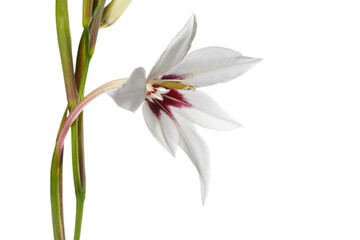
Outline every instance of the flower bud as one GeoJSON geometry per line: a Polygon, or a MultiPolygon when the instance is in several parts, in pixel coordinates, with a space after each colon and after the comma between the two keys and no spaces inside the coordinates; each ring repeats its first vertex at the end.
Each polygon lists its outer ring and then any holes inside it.
{"type": "Polygon", "coordinates": [[[130,4],[131,0],[112,0],[105,8],[103,13],[100,27],[103,28],[109,27],[110,26],[115,23],[120,16],[121,16],[128,6],[130,4]]]}

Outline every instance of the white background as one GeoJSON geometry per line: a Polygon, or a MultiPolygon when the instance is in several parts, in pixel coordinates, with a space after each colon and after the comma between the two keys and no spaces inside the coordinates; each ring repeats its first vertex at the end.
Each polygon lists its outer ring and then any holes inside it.
{"type": "MultiPolygon", "coordinates": [[[[212,175],[209,196],[202,207],[197,172],[181,149],[173,159],[153,138],[144,123],[141,111],[133,114],[117,107],[108,96],[101,96],[88,106],[85,115],[87,194],[83,224],[82,239],[122,239],[193,240],[224,239],[228,240],[301,239],[360,239],[360,37],[359,30],[360,16],[357,1],[282,1],[248,0],[244,1],[168,0],[134,0],[120,20],[113,26],[100,32],[96,50],[90,67],[86,93],[107,81],[129,76],[134,68],[142,65],[148,72],[163,50],[194,12],[198,20],[198,30],[192,49],[210,46],[223,46],[239,51],[245,55],[265,59],[246,74],[229,83],[216,85],[202,90],[213,96],[244,127],[228,132],[218,132],[205,129],[199,130],[209,145],[212,159],[212,175]]],[[[0,69],[1,86],[0,103],[0,239],[52,239],[52,229],[49,194],[50,164],[57,130],[66,102],[55,28],[55,1],[20,1],[1,2],[0,69]]],[[[64,161],[64,197],[67,239],[72,239],[75,211],[75,200],[72,180],[70,151],[66,150],[64,161]]],[[[81,1],[69,0],[73,45],[75,54],[81,32],[81,1]]]]}

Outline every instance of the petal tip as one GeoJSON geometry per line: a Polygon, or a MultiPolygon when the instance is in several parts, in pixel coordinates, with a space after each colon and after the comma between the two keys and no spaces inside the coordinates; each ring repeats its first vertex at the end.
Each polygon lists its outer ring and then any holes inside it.
{"type": "Polygon", "coordinates": [[[264,60],[263,58],[253,58],[255,63],[258,63],[264,60]]]}
{"type": "Polygon", "coordinates": [[[206,180],[204,179],[200,176],[201,192],[201,198],[203,206],[204,206],[206,198],[207,198],[209,185],[209,179],[206,180]]]}
{"type": "Polygon", "coordinates": [[[176,149],[174,150],[168,150],[168,151],[172,156],[172,157],[176,158],[176,149]]]}
{"type": "Polygon", "coordinates": [[[205,202],[207,197],[207,193],[203,193],[201,197],[202,205],[205,206],[205,202]]]}
{"type": "Polygon", "coordinates": [[[197,22],[197,19],[195,13],[192,13],[191,17],[190,18],[193,22],[197,22]]]}

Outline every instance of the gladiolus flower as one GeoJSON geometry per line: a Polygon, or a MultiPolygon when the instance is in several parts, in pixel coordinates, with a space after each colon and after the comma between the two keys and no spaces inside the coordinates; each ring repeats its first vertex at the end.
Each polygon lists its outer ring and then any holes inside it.
{"type": "Polygon", "coordinates": [[[207,128],[219,130],[229,130],[241,126],[232,118],[211,98],[206,94],[197,90],[197,88],[228,81],[244,73],[262,59],[252,58],[243,56],[239,53],[229,49],[218,47],[203,48],[186,55],[194,38],[197,26],[194,14],[184,27],[171,42],[146,78],[144,68],[136,68],[126,83],[119,89],[106,91],[114,100],[118,106],[134,112],[142,105],[144,119],[150,131],[163,147],[174,156],[178,146],[186,153],[196,168],[199,174],[201,185],[202,200],[204,201],[208,192],[209,176],[209,151],[206,144],[196,131],[194,124],[207,128]]]}
{"type": "Polygon", "coordinates": [[[194,14],[184,27],[171,42],[146,78],[144,68],[136,68],[128,79],[120,79],[105,84],[96,89],[78,103],[65,121],[63,127],[59,133],[57,143],[59,157],[62,151],[66,134],[73,122],[88,103],[106,91],[120,107],[134,112],[142,105],[143,116],[147,126],[153,135],[165,149],[175,156],[178,145],[186,153],[196,168],[200,178],[202,199],[204,203],[208,191],[209,179],[209,151],[206,144],[196,131],[195,124],[207,128],[218,130],[229,130],[241,126],[232,118],[208,95],[196,89],[199,88],[231,80],[244,73],[262,59],[246,57],[230,49],[219,47],[211,47],[199,49],[186,55],[194,38],[196,30],[196,20],[194,14]]]}

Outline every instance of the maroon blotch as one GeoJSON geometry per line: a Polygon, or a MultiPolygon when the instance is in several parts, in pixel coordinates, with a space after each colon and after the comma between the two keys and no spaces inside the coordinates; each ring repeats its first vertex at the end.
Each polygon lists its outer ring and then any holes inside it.
{"type": "Polygon", "coordinates": [[[189,103],[187,101],[182,94],[178,91],[174,89],[169,89],[168,93],[162,94],[163,100],[156,99],[155,98],[153,102],[148,99],[146,99],[147,104],[148,103],[149,107],[153,113],[157,118],[159,118],[161,114],[161,110],[167,114],[173,119],[174,119],[174,117],[172,113],[171,114],[170,106],[180,108],[185,107],[189,107],[193,106],[189,103]]]}
{"type": "Polygon", "coordinates": [[[188,78],[191,74],[167,74],[162,76],[161,75],[161,79],[174,79],[183,80],[188,78]]]}

